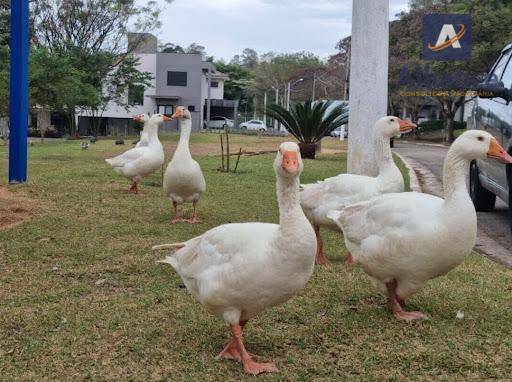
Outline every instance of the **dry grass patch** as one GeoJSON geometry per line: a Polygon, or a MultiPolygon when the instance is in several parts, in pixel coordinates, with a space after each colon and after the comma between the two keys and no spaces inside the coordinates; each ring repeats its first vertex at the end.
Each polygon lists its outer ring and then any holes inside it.
{"type": "Polygon", "coordinates": [[[24,195],[20,193],[14,193],[8,190],[9,189],[5,186],[0,188],[0,230],[3,230],[15,227],[30,219],[34,214],[36,210],[35,202],[24,195]]]}

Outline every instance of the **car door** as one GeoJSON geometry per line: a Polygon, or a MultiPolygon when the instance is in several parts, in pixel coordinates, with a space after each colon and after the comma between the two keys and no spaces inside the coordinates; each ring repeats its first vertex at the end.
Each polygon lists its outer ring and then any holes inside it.
{"type": "MultiPolygon", "coordinates": [[[[510,154],[512,147],[512,102],[505,103],[501,103],[501,105],[497,110],[497,114],[499,118],[499,127],[502,133],[502,145],[510,154]]],[[[502,199],[509,201],[508,200],[509,187],[507,173],[507,166],[496,161],[492,164],[496,166],[497,182],[502,189],[503,195],[501,195],[502,199]]],[[[501,82],[503,83],[504,87],[512,91],[512,48],[511,50],[510,59],[502,75],[501,82]]]]}
{"type": "MultiPolygon", "coordinates": [[[[507,113],[509,113],[509,106],[505,100],[497,97],[493,98],[478,98],[475,114],[475,120],[476,128],[484,130],[494,136],[500,144],[503,144],[503,135],[505,122],[507,119],[507,113]]],[[[483,180],[495,192],[501,196],[504,191],[502,186],[503,182],[505,167],[495,161],[483,160],[478,163],[480,174],[487,179],[483,180]]],[[[512,48],[502,53],[502,54],[485,81],[489,83],[501,82],[506,68],[510,60],[512,48]]]]}

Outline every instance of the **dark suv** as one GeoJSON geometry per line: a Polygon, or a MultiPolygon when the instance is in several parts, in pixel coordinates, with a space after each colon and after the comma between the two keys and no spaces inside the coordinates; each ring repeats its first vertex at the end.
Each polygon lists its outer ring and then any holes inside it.
{"type": "MultiPolygon", "coordinates": [[[[512,154],[512,44],[508,44],[504,49],[483,83],[478,86],[478,93],[469,123],[470,128],[484,130],[492,134],[507,151],[512,154]]],[[[477,210],[482,211],[490,211],[495,207],[496,196],[508,203],[509,209],[509,218],[512,230],[512,180],[512,165],[506,165],[490,160],[478,160],[471,163],[469,184],[471,197],[477,210]]]]}

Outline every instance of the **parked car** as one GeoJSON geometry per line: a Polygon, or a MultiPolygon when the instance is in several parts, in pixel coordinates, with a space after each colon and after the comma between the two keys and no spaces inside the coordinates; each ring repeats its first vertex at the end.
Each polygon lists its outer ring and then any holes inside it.
{"type": "MultiPolygon", "coordinates": [[[[477,88],[478,96],[475,100],[473,109],[468,124],[468,128],[484,130],[493,135],[497,140],[508,152],[512,154],[512,102],[512,53],[512,43],[504,48],[501,54],[484,81],[477,88]]],[[[511,228],[512,230],[512,166],[503,164],[490,160],[477,160],[470,164],[469,185],[470,194],[477,211],[489,211],[494,208],[496,199],[498,197],[508,203],[511,228]]]]}
{"type": "Polygon", "coordinates": [[[267,131],[267,128],[262,120],[251,120],[241,124],[240,127],[242,130],[255,131],[267,131]]]}
{"type": "Polygon", "coordinates": [[[235,123],[231,120],[225,117],[219,116],[214,116],[212,117],[211,117],[209,122],[208,124],[206,120],[204,123],[204,128],[217,129],[233,128],[235,123]]]}
{"type": "MultiPolygon", "coordinates": [[[[330,134],[331,137],[340,138],[341,134],[342,126],[331,131],[330,134]]],[[[344,138],[348,138],[348,129],[349,128],[345,127],[344,132],[344,138]]]]}

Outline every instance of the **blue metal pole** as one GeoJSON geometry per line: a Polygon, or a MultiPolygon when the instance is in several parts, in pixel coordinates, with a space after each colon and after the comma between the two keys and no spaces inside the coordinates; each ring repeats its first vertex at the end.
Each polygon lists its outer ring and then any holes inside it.
{"type": "Polygon", "coordinates": [[[28,29],[29,11],[28,0],[11,0],[11,30],[10,93],[10,111],[9,118],[10,122],[9,143],[9,183],[20,183],[27,181],[27,150],[28,116],[28,69],[29,47],[28,29]]]}

